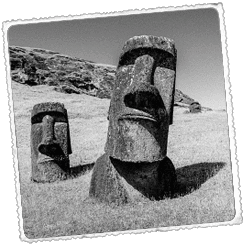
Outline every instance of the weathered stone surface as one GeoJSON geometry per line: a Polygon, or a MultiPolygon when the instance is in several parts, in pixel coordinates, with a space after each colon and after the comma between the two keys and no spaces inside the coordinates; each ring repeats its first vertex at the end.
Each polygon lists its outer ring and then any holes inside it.
{"type": "Polygon", "coordinates": [[[46,102],[35,105],[32,110],[31,119],[32,126],[31,127],[31,153],[32,175],[32,180],[36,182],[53,182],[59,180],[63,180],[67,178],[69,174],[69,156],[72,152],[71,147],[69,127],[67,112],[63,104],[59,103],[51,102],[46,102]]]}
{"type": "Polygon", "coordinates": [[[119,174],[115,169],[113,165],[111,164],[109,156],[105,154],[98,158],[93,169],[93,172],[91,180],[90,188],[89,192],[91,197],[93,197],[101,201],[105,201],[109,203],[114,203],[119,205],[125,203],[129,202],[129,194],[128,194],[126,189],[123,184],[123,183],[119,174]]]}
{"type": "Polygon", "coordinates": [[[189,107],[190,113],[198,113],[202,111],[201,105],[197,102],[192,102],[189,107]]]}
{"type": "MultiPolygon", "coordinates": [[[[102,65],[81,59],[59,54],[59,53],[47,50],[32,48],[27,48],[10,46],[9,49],[11,72],[12,80],[16,82],[32,86],[37,85],[45,85],[54,86],[55,91],[66,93],[83,93],[101,98],[111,98],[111,96],[115,79],[116,67],[107,65],[102,65]]],[[[136,38],[130,39],[124,47],[124,51],[121,53],[119,64],[120,64],[126,61],[129,62],[134,60],[134,56],[138,57],[141,51],[144,54],[151,49],[151,55],[157,50],[166,54],[165,50],[169,50],[170,54],[174,54],[175,50],[172,42],[165,38],[146,36],[143,38],[136,38]],[[153,40],[160,40],[159,43],[153,40]],[[139,48],[135,49],[138,45],[139,48]]],[[[175,95],[174,99],[177,106],[179,102],[184,104],[188,107],[194,100],[177,89],[175,89],[175,95]]],[[[162,62],[164,62],[169,60],[165,57],[162,62]]],[[[168,57],[172,59],[173,55],[168,57]]],[[[168,64],[174,64],[172,61],[168,64]]]]}
{"type": "Polygon", "coordinates": [[[132,198],[131,193],[127,191],[129,186],[148,198],[161,199],[165,196],[172,196],[176,180],[175,170],[173,164],[167,156],[167,145],[169,124],[172,124],[175,84],[176,52],[173,41],[168,39],[149,36],[141,36],[132,38],[124,45],[122,54],[120,56],[109,112],[109,125],[106,145],[105,148],[105,155],[98,159],[95,165],[91,181],[90,196],[102,200],[109,202],[115,202],[123,203],[132,198]]]}
{"type": "Polygon", "coordinates": [[[140,36],[135,36],[126,41],[122,49],[122,51],[119,59],[119,63],[121,63],[121,60],[123,56],[125,56],[126,53],[130,53],[133,50],[139,49],[139,50],[143,48],[154,49],[158,50],[158,53],[160,49],[169,53],[174,57],[176,56],[176,51],[174,41],[170,39],[165,37],[161,37],[149,35],[142,35],[140,36]]]}

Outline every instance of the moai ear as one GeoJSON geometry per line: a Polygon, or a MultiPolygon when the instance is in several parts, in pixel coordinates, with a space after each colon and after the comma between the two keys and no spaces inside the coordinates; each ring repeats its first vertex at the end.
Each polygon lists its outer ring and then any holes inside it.
{"type": "Polygon", "coordinates": [[[68,154],[72,154],[71,142],[70,131],[69,122],[67,123],[68,131],[67,139],[68,141],[68,154]]]}

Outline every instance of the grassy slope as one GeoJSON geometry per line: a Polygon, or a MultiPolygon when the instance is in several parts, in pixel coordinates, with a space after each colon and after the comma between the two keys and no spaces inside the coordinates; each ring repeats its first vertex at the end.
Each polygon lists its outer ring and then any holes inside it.
{"type": "Polygon", "coordinates": [[[174,119],[174,124],[170,127],[168,155],[172,160],[176,168],[179,185],[178,196],[173,199],[167,199],[160,201],[151,201],[143,199],[138,202],[132,203],[119,207],[108,206],[89,199],[88,194],[91,172],[74,179],[52,184],[38,184],[30,182],[31,161],[30,156],[30,114],[34,104],[49,101],[58,101],[64,103],[68,111],[70,125],[73,154],[69,157],[72,166],[94,162],[103,152],[106,136],[108,123],[106,118],[109,106],[109,100],[92,97],[85,95],[68,95],[59,93],[46,86],[30,87],[19,84],[12,83],[16,132],[21,188],[21,195],[25,235],[30,238],[52,237],[134,229],[143,229],[157,227],[228,221],[234,217],[234,205],[231,168],[229,150],[229,144],[227,120],[225,112],[208,112],[200,114],[184,114],[182,109],[175,110],[174,119]]]}

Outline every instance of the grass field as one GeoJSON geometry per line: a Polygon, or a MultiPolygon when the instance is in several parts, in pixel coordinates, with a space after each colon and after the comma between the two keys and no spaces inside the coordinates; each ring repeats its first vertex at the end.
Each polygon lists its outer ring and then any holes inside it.
{"type": "Polygon", "coordinates": [[[229,221],[235,216],[232,180],[227,119],[227,112],[215,111],[205,112],[198,114],[186,114],[183,108],[177,108],[174,113],[174,123],[170,127],[168,150],[168,156],[175,165],[178,181],[179,189],[175,198],[156,201],[141,199],[123,206],[111,206],[96,202],[88,197],[91,174],[91,171],[72,179],[60,182],[48,184],[38,184],[30,181],[31,173],[30,133],[31,127],[30,114],[33,107],[36,103],[51,101],[63,102],[68,112],[71,133],[72,153],[70,157],[70,163],[72,167],[92,163],[101,155],[105,144],[108,124],[107,115],[110,100],[97,98],[85,95],[65,94],[53,91],[51,87],[43,86],[30,87],[12,82],[15,119],[16,138],[22,209],[23,224],[26,237],[30,239],[35,238],[54,237],[119,231],[207,223],[229,221]]]}

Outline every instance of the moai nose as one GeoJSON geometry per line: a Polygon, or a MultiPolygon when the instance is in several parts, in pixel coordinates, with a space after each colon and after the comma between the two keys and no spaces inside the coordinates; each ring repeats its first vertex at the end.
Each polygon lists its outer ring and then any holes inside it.
{"type": "Polygon", "coordinates": [[[146,83],[153,84],[153,77],[154,63],[154,59],[149,55],[145,55],[138,57],[135,61],[134,67],[134,71],[133,80],[134,84],[137,84],[142,82],[146,83]]]}
{"type": "Polygon", "coordinates": [[[38,147],[39,152],[46,155],[54,154],[59,150],[58,145],[55,141],[54,134],[54,119],[52,116],[48,115],[44,116],[42,121],[43,125],[43,137],[41,142],[38,147]]]}
{"type": "Polygon", "coordinates": [[[141,110],[153,110],[157,108],[162,107],[162,100],[158,90],[154,87],[153,83],[154,83],[153,79],[154,75],[154,60],[151,56],[147,55],[143,55],[136,59],[135,62],[132,81],[124,97],[124,102],[127,107],[129,107],[141,110]]]}

